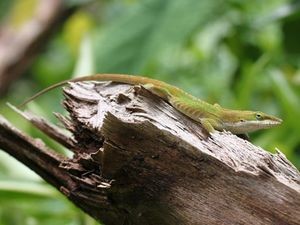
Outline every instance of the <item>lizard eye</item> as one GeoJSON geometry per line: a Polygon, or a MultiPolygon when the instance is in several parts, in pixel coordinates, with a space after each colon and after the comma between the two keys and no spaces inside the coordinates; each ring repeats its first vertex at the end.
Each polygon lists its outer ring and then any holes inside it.
{"type": "Polygon", "coordinates": [[[263,119],[262,118],[262,115],[258,113],[256,115],[256,119],[259,120],[263,119]]]}
{"type": "Polygon", "coordinates": [[[240,122],[245,122],[245,120],[243,119],[241,119],[240,122]]]}

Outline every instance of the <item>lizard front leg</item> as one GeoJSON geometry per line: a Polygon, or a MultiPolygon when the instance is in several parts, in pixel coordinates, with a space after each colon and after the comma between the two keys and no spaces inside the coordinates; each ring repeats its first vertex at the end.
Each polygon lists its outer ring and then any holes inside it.
{"type": "Polygon", "coordinates": [[[207,118],[201,118],[199,119],[201,124],[205,130],[209,133],[212,133],[216,131],[217,125],[217,121],[213,119],[207,118]]]}
{"type": "Polygon", "coordinates": [[[167,90],[163,88],[157,87],[152,84],[146,84],[142,86],[154,94],[166,100],[178,110],[189,117],[201,123],[203,127],[208,133],[212,133],[215,132],[218,125],[217,121],[213,119],[207,118],[200,118],[198,119],[194,118],[195,116],[190,115],[193,114],[193,110],[189,110],[189,107],[184,103],[183,103],[181,99],[176,98],[172,97],[168,90],[167,90]]]}

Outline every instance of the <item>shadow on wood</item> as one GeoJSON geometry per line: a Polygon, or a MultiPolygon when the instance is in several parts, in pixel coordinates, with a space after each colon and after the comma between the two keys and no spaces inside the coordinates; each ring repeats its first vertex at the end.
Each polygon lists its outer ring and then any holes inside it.
{"type": "Polygon", "coordinates": [[[112,83],[87,82],[85,83],[72,83],[65,91],[66,98],[63,104],[69,113],[70,118],[55,114],[73,136],[67,136],[58,128],[44,120],[27,112],[18,112],[41,130],[73,152],[75,156],[70,159],[56,154],[39,141],[31,138],[17,130],[2,117],[0,119],[0,147],[35,171],[48,182],[54,186],[70,199],[73,203],[92,216],[107,225],[140,224],[150,225],[197,224],[300,224],[300,175],[296,168],[279,151],[275,154],[269,153],[236,136],[226,132],[216,133],[209,137],[200,126],[174,109],[168,104],[141,87],[112,83]]]}

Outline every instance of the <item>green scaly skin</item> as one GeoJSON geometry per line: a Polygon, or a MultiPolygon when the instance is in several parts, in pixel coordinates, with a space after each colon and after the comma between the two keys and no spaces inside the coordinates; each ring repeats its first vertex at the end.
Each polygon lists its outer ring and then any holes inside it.
{"type": "Polygon", "coordinates": [[[49,87],[39,92],[21,104],[20,107],[25,105],[39,96],[57,87],[63,86],[69,82],[94,81],[112,81],[122,83],[137,85],[142,85],[151,92],[167,101],[168,102],[179,111],[194,120],[201,123],[204,128],[210,133],[214,132],[215,130],[222,131],[226,130],[234,134],[243,134],[254,131],[273,127],[279,125],[282,121],[282,120],[274,116],[269,115],[262,112],[254,111],[246,111],[226,109],[217,104],[212,105],[191,95],[176,87],[161,81],[140,76],[116,74],[96,74],[72,79],[60,82],[49,87]]]}

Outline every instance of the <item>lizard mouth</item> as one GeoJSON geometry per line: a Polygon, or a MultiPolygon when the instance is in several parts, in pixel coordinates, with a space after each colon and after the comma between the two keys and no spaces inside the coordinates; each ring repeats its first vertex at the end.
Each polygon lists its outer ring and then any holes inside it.
{"type": "Polygon", "coordinates": [[[261,121],[243,121],[235,123],[225,123],[225,130],[229,130],[230,131],[234,134],[242,134],[259,130],[271,128],[281,124],[282,122],[282,120],[278,118],[270,120],[268,119],[261,121]]]}
{"type": "Polygon", "coordinates": [[[277,117],[275,121],[274,119],[272,120],[257,121],[253,121],[259,124],[260,123],[264,126],[270,126],[265,128],[267,128],[272,127],[278,125],[282,123],[282,120],[278,118],[277,117]]]}

